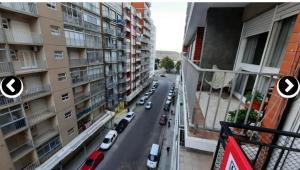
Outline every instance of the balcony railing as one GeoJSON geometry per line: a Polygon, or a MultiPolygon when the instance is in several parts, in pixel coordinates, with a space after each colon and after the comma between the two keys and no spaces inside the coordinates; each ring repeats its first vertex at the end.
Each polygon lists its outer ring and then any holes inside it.
{"type": "Polygon", "coordinates": [[[89,80],[92,81],[97,80],[103,78],[104,78],[104,74],[103,73],[101,74],[95,74],[89,75],[89,80]]]}
{"type": "Polygon", "coordinates": [[[105,91],[105,85],[104,84],[96,87],[91,87],[91,95],[94,96],[96,94],[100,93],[104,93],[105,91]]]}
{"type": "Polygon", "coordinates": [[[7,43],[12,44],[25,44],[40,45],[44,42],[43,41],[41,34],[35,32],[17,31],[5,30],[7,29],[4,30],[5,34],[7,43]]]}
{"type": "Polygon", "coordinates": [[[77,26],[81,26],[81,28],[84,24],[83,23],[83,13],[77,10],[71,8],[64,5],[62,5],[63,9],[63,18],[65,23],[77,26]],[[71,11],[75,12],[75,10],[78,16],[76,17],[71,15],[67,12],[65,11],[71,11]]]}
{"type": "Polygon", "coordinates": [[[36,9],[36,5],[35,3],[25,2],[0,2],[0,7],[4,8],[11,9],[22,12],[28,13],[32,15],[36,15],[37,14],[36,9]]]}
{"type": "Polygon", "coordinates": [[[28,116],[28,122],[30,126],[34,125],[47,119],[51,117],[55,116],[55,109],[52,107],[47,107],[45,108],[44,108],[31,114],[32,115],[28,116]]]}
{"type": "Polygon", "coordinates": [[[44,85],[40,86],[33,87],[27,88],[25,88],[23,93],[22,94],[22,98],[23,100],[27,100],[31,98],[40,97],[41,97],[50,93],[51,91],[51,86],[49,85],[44,85]]]}
{"type": "Polygon", "coordinates": [[[88,63],[91,64],[98,64],[103,63],[103,58],[101,52],[95,51],[97,52],[88,52],[87,55],[88,63]]]}
{"type": "Polygon", "coordinates": [[[227,121],[235,123],[248,124],[252,123],[257,124],[263,117],[266,108],[266,104],[270,96],[270,92],[279,76],[275,74],[240,71],[224,70],[220,70],[215,66],[211,69],[204,69],[200,68],[189,60],[185,59],[184,58],[182,70],[184,89],[183,93],[185,97],[186,107],[189,126],[195,129],[220,130],[220,121],[227,121]]]}
{"type": "Polygon", "coordinates": [[[20,102],[20,98],[19,97],[15,98],[8,98],[4,96],[0,96],[0,109],[5,108],[3,107],[7,107],[13,104],[18,103],[20,102]]]}
{"type": "Polygon", "coordinates": [[[86,37],[85,42],[85,46],[88,48],[94,48],[98,49],[101,48],[100,38],[96,36],[95,36],[91,39],[86,37]]]}
{"type": "Polygon", "coordinates": [[[106,57],[105,60],[106,63],[117,63],[118,62],[117,58],[110,58],[106,57]]]}
{"type": "Polygon", "coordinates": [[[117,31],[116,34],[116,36],[123,38],[125,37],[125,33],[121,32],[122,31],[117,31]]]}
{"type": "Polygon", "coordinates": [[[103,33],[105,33],[113,35],[115,31],[112,29],[108,27],[104,27],[103,29],[103,33]]]}
{"type": "Polygon", "coordinates": [[[89,108],[83,109],[83,110],[76,113],[77,119],[79,119],[83,117],[85,115],[86,115],[92,111],[91,107],[87,107],[89,108]]]}
{"type": "Polygon", "coordinates": [[[75,75],[77,76],[72,76],[72,81],[73,85],[78,85],[76,84],[84,83],[88,82],[88,76],[86,75],[75,75]]]}
{"type": "Polygon", "coordinates": [[[125,20],[121,19],[117,19],[115,20],[116,24],[124,26],[126,24],[125,20]]]}
{"type": "Polygon", "coordinates": [[[88,62],[87,63],[87,59],[70,59],[70,65],[71,67],[86,66],[88,62]]]}
{"type": "Polygon", "coordinates": [[[48,141],[52,138],[58,135],[58,129],[55,127],[48,127],[48,129],[40,130],[40,132],[38,128],[37,132],[38,130],[38,134],[33,136],[33,140],[35,147],[38,147],[48,141]]]}
{"type": "Polygon", "coordinates": [[[100,30],[100,26],[89,22],[84,21],[84,24],[85,28],[93,30],[99,32],[100,30]]]}
{"type": "Polygon", "coordinates": [[[77,104],[86,100],[90,98],[90,93],[88,92],[89,93],[85,93],[75,94],[74,96],[75,100],[74,98],[75,104],[77,104]]]}
{"type": "Polygon", "coordinates": [[[21,157],[25,155],[23,154],[33,149],[33,145],[31,140],[29,140],[24,143],[12,149],[9,149],[10,157],[11,155],[12,160],[16,160],[21,157]]]}
{"type": "Polygon", "coordinates": [[[37,161],[35,161],[31,163],[26,165],[26,166],[21,169],[23,170],[34,170],[41,164],[37,161]]]}
{"type": "Polygon", "coordinates": [[[26,121],[24,117],[23,117],[8,123],[6,123],[0,126],[3,134],[6,135],[7,135],[19,129],[26,127],[26,121]]]}
{"type": "Polygon", "coordinates": [[[20,74],[24,73],[40,71],[45,71],[46,69],[46,64],[45,60],[37,60],[35,61],[14,61],[12,62],[14,69],[16,72],[16,73],[20,74]]]}
{"type": "Polygon", "coordinates": [[[111,49],[116,49],[117,45],[116,47],[116,44],[110,43],[104,43],[104,48],[111,49]]]}
{"type": "Polygon", "coordinates": [[[11,62],[0,62],[0,76],[5,76],[13,74],[13,66],[11,62]]]}
{"type": "Polygon", "coordinates": [[[41,147],[37,149],[39,160],[40,162],[44,162],[45,161],[61,148],[61,144],[60,141],[59,136],[57,136],[50,140],[45,144],[41,146],[41,147]]]}

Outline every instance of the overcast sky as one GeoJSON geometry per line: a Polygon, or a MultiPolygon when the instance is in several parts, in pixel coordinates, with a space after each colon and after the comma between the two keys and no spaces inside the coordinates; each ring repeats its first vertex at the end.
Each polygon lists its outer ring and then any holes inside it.
{"type": "Polygon", "coordinates": [[[181,52],[184,32],[185,21],[186,9],[187,3],[183,2],[152,2],[151,5],[151,16],[153,19],[154,23],[156,27],[156,50],[164,50],[181,52]]]}

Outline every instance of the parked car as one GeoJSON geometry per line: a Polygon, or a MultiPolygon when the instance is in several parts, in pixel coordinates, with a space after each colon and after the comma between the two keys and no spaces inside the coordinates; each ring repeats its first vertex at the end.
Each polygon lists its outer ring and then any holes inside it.
{"type": "Polygon", "coordinates": [[[102,160],[103,160],[104,156],[103,152],[100,151],[100,149],[96,149],[98,150],[93,151],[85,162],[83,166],[82,165],[81,170],[92,170],[96,169],[96,168],[102,160]]]}
{"type": "Polygon", "coordinates": [[[149,109],[147,110],[151,109],[152,105],[152,102],[150,101],[146,103],[145,108],[145,109],[149,109]]]}
{"type": "Polygon", "coordinates": [[[166,111],[169,111],[170,109],[171,104],[171,100],[167,100],[164,105],[164,108],[162,108],[166,111]]]}
{"type": "Polygon", "coordinates": [[[154,86],[156,89],[158,87],[159,83],[158,82],[154,83],[153,87],[154,86]]]}
{"type": "Polygon", "coordinates": [[[154,93],[154,90],[151,89],[147,92],[151,95],[154,93]]]}
{"type": "Polygon", "coordinates": [[[150,93],[148,92],[147,91],[144,95],[146,98],[147,96],[147,100],[150,96],[150,93]]]}
{"type": "Polygon", "coordinates": [[[160,146],[157,144],[152,144],[151,151],[150,149],[150,154],[148,156],[147,163],[147,167],[153,169],[157,168],[158,166],[158,164],[160,156],[160,146]]]}
{"type": "Polygon", "coordinates": [[[155,92],[156,88],[154,86],[150,89],[155,92]]]}
{"type": "Polygon", "coordinates": [[[167,99],[167,100],[172,101],[173,97],[172,96],[168,96],[167,99]]]}
{"type": "Polygon", "coordinates": [[[134,119],[135,115],[135,113],[131,111],[132,112],[128,112],[125,117],[124,119],[125,119],[129,122],[130,122],[134,119]]]}
{"type": "Polygon", "coordinates": [[[173,96],[173,94],[174,93],[170,92],[169,91],[168,96],[173,96]]]}
{"type": "Polygon", "coordinates": [[[117,138],[118,134],[116,130],[110,130],[106,135],[103,141],[100,146],[100,149],[103,150],[107,150],[113,145],[117,138]]]}
{"type": "Polygon", "coordinates": [[[139,101],[137,104],[142,105],[144,105],[147,99],[143,96],[139,101]]]}
{"type": "Polygon", "coordinates": [[[160,125],[166,125],[167,121],[167,116],[165,115],[161,115],[159,122],[160,125]]]}
{"type": "Polygon", "coordinates": [[[124,130],[127,126],[129,122],[127,121],[129,120],[123,119],[117,124],[119,125],[117,125],[115,130],[119,133],[118,134],[123,132],[124,130]]]}

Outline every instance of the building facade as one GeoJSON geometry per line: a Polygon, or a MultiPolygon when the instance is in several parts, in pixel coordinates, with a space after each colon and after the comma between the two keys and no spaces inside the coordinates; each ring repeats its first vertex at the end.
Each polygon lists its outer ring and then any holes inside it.
{"type": "MultiPolygon", "coordinates": [[[[278,95],[276,82],[283,76],[292,76],[299,79],[299,69],[300,62],[298,53],[299,41],[299,17],[300,7],[299,3],[236,3],[232,4],[214,3],[188,3],[183,50],[184,56],[181,77],[182,107],[183,111],[180,132],[182,146],[215,153],[219,132],[221,128],[220,121],[224,121],[239,124],[250,125],[299,133],[299,97],[289,100],[278,95]]],[[[258,150],[260,166],[255,164],[256,168],[261,168],[262,163],[266,167],[273,169],[272,159],[277,159],[281,161],[280,167],[285,167],[292,158],[288,154],[284,160],[273,156],[275,152],[268,155],[258,150]]],[[[296,143],[292,143],[290,147],[295,148],[300,146],[296,143]]],[[[261,134],[261,142],[267,143],[271,141],[263,139],[261,134]]],[[[280,136],[275,142],[280,143],[280,136]]],[[[248,158],[252,157],[245,151],[248,158]]]]}
{"type": "Polygon", "coordinates": [[[123,17],[124,4],[120,3],[22,3],[0,3],[0,78],[11,75],[17,76],[23,81],[24,90],[20,98],[10,99],[0,95],[0,141],[1,145],[0,152],[0,166],[4,169],[28,169],[33,168],[44,162],[61,148],[68,144],[81,133],[106,114],[106,109],[113,110],[121,103],[125,101],[128,93],[127,86],[131,81],[127,82],[128,78],[127,68],[130,67],[126,53],[129,47],[125,45],[125,21],[123,17]]]}

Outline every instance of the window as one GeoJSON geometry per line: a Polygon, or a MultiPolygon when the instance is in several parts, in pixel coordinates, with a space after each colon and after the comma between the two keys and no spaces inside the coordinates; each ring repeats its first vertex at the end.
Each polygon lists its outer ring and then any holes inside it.
{"type": "Polygon", "coordinates": [[[65,118],[70,118],[71,116],[71,111],[69,111],[64,114],[65,118]]]}
{"type": "Polygon", "coordinates": [[[66,73],[59,73],[58,76],[58,81],[61,81],[66,80],[66,73]]]}
{"type": "Polygon", "coordinates": [[[50,26],[51,30],[51,35],[58,36],[60,35],[60,27],[59,26],[55,26],[52,25],[50,26]]]}
{"type": "Polygon", "coordinates": [[[68,133],[68,135],[72,135],[74,132],[74,128],[72,128],[67,131],[68,133]]]}
{"type": "Polygon", "coordinates": [[[25,111],[29,110],[30,108],[29,104],[27,103],[29,102],[25,102],[23,105],[25,111]]]}
{"type": "Polygon", "coordinates": [[[66,94],[61,95],[61,97],[63,101],[67,101],[69,98],[68,93],[64,93],[66,94]]]}
{"type": "Polygon", "coordinates": [[[47,5],[47,7],[53,10],[56,10],[56,2],[49,2],[45,5],[47,5]]]}
{"type": "Polygon", "coordinates": [[[63,51],[54,51],[54,58],[58,60],[60,60],[64,58],[63,53],[63,51]]]}

